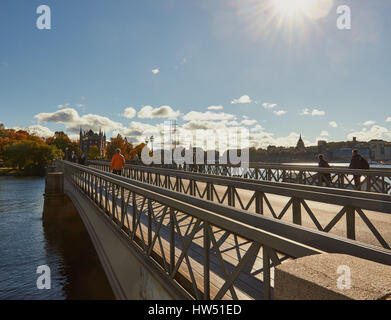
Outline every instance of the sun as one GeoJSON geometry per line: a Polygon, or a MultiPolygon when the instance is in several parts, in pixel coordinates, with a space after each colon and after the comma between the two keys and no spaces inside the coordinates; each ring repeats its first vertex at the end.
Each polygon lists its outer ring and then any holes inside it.
{"type": "Polygon", "coordinates": [[[306,11],[310,10],[312,5],[313,5],[313,1],[311,0],[273,0],[273,6],[277,13],[283,16],[295,17],[299,15],[302,15],[306,14],[306,11]]]}
{"type": "Polygon", "coordinates": [[[333,4],[333,0],[271,0],[275,13],[285,18],[298,19],[307,17],[313,20],[316,20],[327,16],[333,4]]]}

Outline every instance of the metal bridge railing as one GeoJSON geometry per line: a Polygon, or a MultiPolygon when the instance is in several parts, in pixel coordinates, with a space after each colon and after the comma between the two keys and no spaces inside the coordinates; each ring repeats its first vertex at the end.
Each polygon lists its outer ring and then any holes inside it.
{"type": "Polygon", "coordinates": [[[139,182],[121,181],[116,175],[100,172],[78,165],[65,162],[61,162],[65,178],[95,203],[118,231],[126,236],[130,243],[142,253],[147,261],[159,270],[171,284],[177,285],[191,299],[271,299],[273,292],[273,271],[275,266],[280,264],[286,260],[321,253],[321,251],[270,233],[257,227],[252,223],[242,222],[218,214],[219,208],[212,207],[205,201],[181,194],[181,199],[177,199],[178,193],[139,182]]]}
{"type": "MultiPolygon", "coordinates": [[[[355,240],[381,246],[386,249],[390,249],[391,239],[389,228],[391,220],[391,195],[345,190],[330,188],[264,181],[254,181],[250,179],[235,178],[211,175],[190,173],[177,170],[140,166],[127,165],[123,171],[124,177],[136,180],[160,187],[245,210],[259,215],[268,215],[276,219],[287,221],[313,228],[323,232],[329,232],[355,240]],[[389,220],[387,225],[382,220],[381,216],[389,220]],[[275,199],[277,195],[279,202],[275,199]]],[[[108,172],[110,168],[107,162],[90,162],[91,167],[108,172]]]]}
{"type": "MultiPolygon", "coordinates": [[[[199,164],[180,166],[176,168],[189,172],[199,173],[232,177],[239,177],[263,181],[285,182],[309,185],[325,186],[342,189],[349,189],[388,194],[391,194],[391,169],[387,168],[372,168],[368,170],[362,170],[340,167],[322,168],[315,166],[296,165],[257,163],[248,163],[247,166],[239,166],[224,164],[199,164]],[[355,177],[358,177],[355,181],[355,177]]],[[[154,165],[154,166],[168,169],[173,167],[169,165],[154,165]]],[[[133,162],[133,165],[142,164],[139,162],[133,162]]]]}
{"type": "Polygon", "coordinates": [[[93,201],[105,217],[110,220],[119,233],[127,238],[130,244],[144,256],[147,262],[171,284],[183,290],[190,299],[269,299],[273,297],[274,275],[274,267],[287,260],[325,252],[344,253],[391,265],[391,254],[388,250],[360,244],[352,241],[274,219],[249,213],[241,210],[135,180],[131,180],[98,170],[62,161],[61,166],[67,181],[93,201]],[[287,239],[294,236],[296,241],[287,239]]]}

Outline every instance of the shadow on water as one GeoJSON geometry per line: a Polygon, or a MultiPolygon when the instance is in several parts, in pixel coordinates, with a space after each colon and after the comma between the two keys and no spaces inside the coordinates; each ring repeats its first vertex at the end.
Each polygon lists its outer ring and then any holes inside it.
{"type": "Polygon", "coordinates": [[[63,293],[66,299],[75,300],[116,299],[113,293],[104,271],[88,233],[80,217],[76,214],[73,214],[59,224],[43,219],[43,226],[45,241],[46,239],[47,252],[57,252],[62,259],[62,266],[58,272],[64,280],[62,286],[63,293]]]}

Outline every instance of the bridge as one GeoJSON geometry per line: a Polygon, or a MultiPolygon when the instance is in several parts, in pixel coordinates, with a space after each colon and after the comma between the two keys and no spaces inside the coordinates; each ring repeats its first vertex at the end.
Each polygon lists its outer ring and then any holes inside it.
{"type": "MultiPolygon", "coordinates": [[[[61,161],[56,164],[63,177],[54,183],[63,185],[63,191],[77,209],[93,242],[114,292],[118,299],[265,299],[282,298],[287,291],[280,280],[290,276],[287,268],[294,263],[330,255],[357,259],[353,265],[360,265],[359,272],[364,272],[368,263],[374,264],[372,268],[385,270],[382,279],[391,279],[391,215],[391,197],[386,189],[368,192],[345,189],[344,184],[332,187],[256,179],[252,176],[246,178],[225,174],[200,173],[184,169],[180,170],[136,165],[126,165],[121,176],[110,174],[108,162],[92,161],[88,167],[61,161]]],[[[391,288],[386,286],[379,290],[383,298],[391,288]]],[[[373,179],[374,175],[360,172],[364,179],[373,179]]],[[[389,173],[384,172],[375,175],[387,177],[389,173]]],[[[313,168],[305,169],[301,168],[301,172],[310,172],[313,168]]]]}

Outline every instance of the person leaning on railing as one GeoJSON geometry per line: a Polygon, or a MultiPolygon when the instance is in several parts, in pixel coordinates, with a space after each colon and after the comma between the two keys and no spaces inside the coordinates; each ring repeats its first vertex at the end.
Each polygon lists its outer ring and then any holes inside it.
{"type": "Polygon", "coordinates": [[[111,161],[111,169],[114,174],[121,175],[123,169],[125,164],[125,159],[123,155],[122,156],[121,151],[118,147],[118,149],[116,149],[116,153],[113,157],[111,161]]]}
{"type": "MultiPolygon", "coordinates": [[[[362,169],[366,170],[370,168],[368,161],[360,155],[357,149],[354,149],[352,152],[352,157],[351,162],[349,166],[350,169],[362,169]]],[[[354,175],[354,181],[356,189],[361,190],[361,185],[360,187],[361,179],[361,175],[354,175]]]]}

